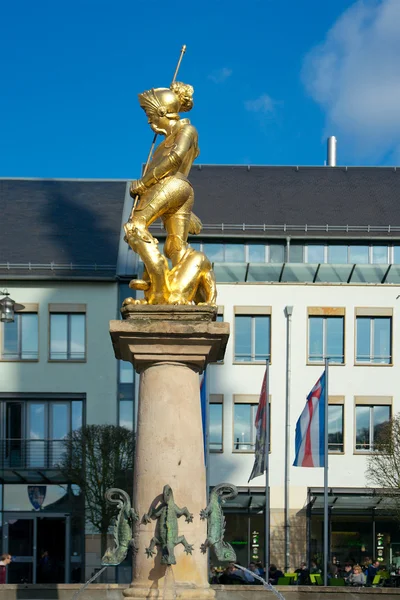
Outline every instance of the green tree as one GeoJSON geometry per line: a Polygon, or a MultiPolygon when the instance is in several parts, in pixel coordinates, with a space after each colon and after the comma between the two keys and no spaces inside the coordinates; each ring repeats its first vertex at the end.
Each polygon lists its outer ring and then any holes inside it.
{"type": "Polygon", "coordinates": [[[133,487],[133,466],[135,443],[135,433],[123,427],[112,425],[88,425],[69,434],[65,440],[65,451],[59,465],[60,470],[67,479],[80,487],[85,500],[85,519],[101,534],[101,551],[103,556],[106,549],[107,541],[107,534],[115,514],[115,506],[110,506],[105,499],[105,491],[112,487],[117,487],[126,491],[131,495],[133,487]]]}

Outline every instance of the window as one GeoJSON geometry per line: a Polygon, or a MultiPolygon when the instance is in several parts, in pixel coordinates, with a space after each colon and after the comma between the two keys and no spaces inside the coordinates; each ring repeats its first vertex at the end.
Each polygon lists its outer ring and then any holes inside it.
{"type": "Polygon", "coordinates": [[[381,263],[382,264],[387,264],[389,263],[388,256],[388,246],[372,246],[372,263],[377,264],[381,263]]]}
{"type": "Polygon", "coordinates": [[[14,323],[2,323],[2,339],[1,358],[6,361],[31,360],[38,360],[38,317],[37,313],[22,312],[16,313],[14,323]]]}
{"type": "Polygon", "coordinates": [[[4,415],[3,421],[0,425],[0,437],[4,440],[3,459],[6,467],[25,468],[50,468],[55,466],[61,459],[65,450],[65,444],[64,440],[69,433],[82,427],[83,423],[83,398],[79,394],[73,399],[60,394],[57,398],[47,398],[45,394],[36,399],[26,400],[6,400],[0,403],[0,414],[4,415]]]}
{"type": "Polygon", "coordinates": [[[270,254],[269,255],[269,259],[270,263],[283,263],[284,261],[285,252],[285,248],[284,244],[272,243],[271,243],[269,247],[270,254]]]}
{"type": "Polygon", "coordinates": [[[391,348],[392,326],[392,317],[388,316],[356,316],[356,363],[383,364],[392,364],[391,348]]]}
{"type": "Polygon", "coordinates": [[[248,247],[248,262],[253,263],[264,263],[266,262],[265,253],[265,245],[263,244],[249,244],[248,247]]]}
{"type": "Polygon", "coordinates": [[[373,451],[374,447],[374,444],[378,442],[380,434],[384,433],[385,429],[391,418],[391,405],[356,405],[355,409],[356,423],[356,444],[355,449],[358,451],[373,451]]]}
{"type": "Polygon", "coordinates": [[[328,263],[333,264],[346,264],[348,261],[347,253],[348,255],[348,247],[345,245],[328,245],[328,263]]]}
{"type": "Polygon", "coordinates": [[[210,394],[209,399],[209,448],[210,452],[223,452],[223,396],[219,394],[210,394]]]}
{"type": "Polygon", "coordinates": [[[304,261],[303,257],[304,251],[304,246],[299,244],[291,244],[289,250],[289,261],[287,262],[294,263],[303,263],[304,261]]]}
{"type": "Polygon", "coordinates": [[[369,246],[364,246],[355,245],[353,246],[349,246],[349,262],[359,264],[365,264],[369,263],[369,246]]]}
{"type": "Polygon", "coordinates": [[[307,262],[310,263],[324,263],[325,261],[325,246],[323,245],[316,245],[312,244],[314,245],[308,245],[307,248],[308,259],[307,262]]]}
{"type": "Polygon", "coordinates": [[[333,404],[329,403],[328,408],[328,446],[329,452],[344,453],[344,437],[343,433],[344,425],[344,408],[343,404],[333,404]]]}
{"type": "MultiPolygon", "coordinates": [[[[233,435],[233,450],[241,452],[255,452],[256,435],[255,420],[258,407],[259,398],[254,395],[236,395],[234,398],[234,412],[233,435]],[[254,401],[246,402],[246,400],[253,400],[254,397],[254,401]]],[[[268,420],[270,433],[271,429],[270,416],[271,418],[270,402],[268,404],[268,420]]]]}
{"type": "Polygon", "coordinates": [[[242,310],[238,306],[235,310],[235,351],[234,360],[240,362],[262,362],[270,359],[270,314],[243,314],[242,310]]]}
{"type": "Polygon", "coordinates": [[[309,315],[309,331],[308,354],[308,362],[313,363],[322,363],[326,358],[331,363],[344,364],[344,316],[325,316],[309,315]]]}
{"type": "Polygon", "coordinates": [[[86,314],[77,312],[58,312],[54,313],[50,309],[50,360],[71,361],[83,361],[86,357],[86,314]]]}

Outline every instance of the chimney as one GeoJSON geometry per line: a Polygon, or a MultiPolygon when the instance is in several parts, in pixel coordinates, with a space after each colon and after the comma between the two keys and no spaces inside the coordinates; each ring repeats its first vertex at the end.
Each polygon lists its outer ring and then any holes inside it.
{"type": "Polygon", "coordinates": [[[327,142],[327,166],[334,167],[336,166],[337,162],[336,163],[337,157],[337,141],[335,136],[329,136],[327,142]]]}

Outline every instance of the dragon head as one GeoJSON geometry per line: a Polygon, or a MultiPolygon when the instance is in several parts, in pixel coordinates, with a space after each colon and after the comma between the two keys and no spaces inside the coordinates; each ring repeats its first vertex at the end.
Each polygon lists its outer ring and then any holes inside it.
{"type": "Polygon", "coordinates": [[[172,488],[171,488],[168,484],[164,486],[163,491],[163,499],[165,503],[169,503],[168,502],[173,496],[172,488]]]}
{"type": "Polygon", "coordinates": [[[224,542],[224,546],[222,554],[223,558],[219,559],[225,562],[236,562],[237,559],[236,554],[232,547],[228,543],[224,542]]]}

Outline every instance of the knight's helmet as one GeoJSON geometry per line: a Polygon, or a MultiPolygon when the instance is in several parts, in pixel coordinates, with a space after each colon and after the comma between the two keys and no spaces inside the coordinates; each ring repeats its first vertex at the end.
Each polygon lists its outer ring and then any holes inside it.
{"type": "Polygon", "coordinates": [[[193,106],[193,95],[194,91],[193,86],[179,82],[174,82],[170,88],[157,88],[146,91],[138,95],[140,105],[147,114],[150,119],[152,116],[165,117],[174,120],[179,120],[179,112],[189,112],[193,106]]]}

